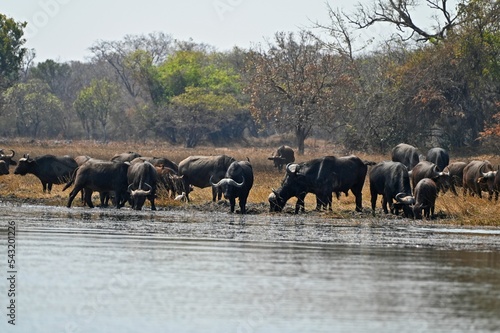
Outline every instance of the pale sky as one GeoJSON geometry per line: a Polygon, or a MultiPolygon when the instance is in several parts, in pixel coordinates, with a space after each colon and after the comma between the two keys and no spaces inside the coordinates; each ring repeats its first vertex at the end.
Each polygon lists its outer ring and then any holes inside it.
{"type": "MultiPolygon", "coordinates": [[[[136,35],[162,31],[179,40],[187,40],[191,38],[196,42],[209,44],[221,51],[229,50],[234,46],[248,48],[273,37],[274,33],[280,31],[289,32],[311,27],[313,21],[328,23],[326,0],[156,0],[123,0],[119,1],[99,0],[1,0],[0,12],[18,21],[28,21],[28,26],[25,31],[27,40],[26,47],[35,49],[37,62],[52,59],[63,62],[73,60],[86,61],[91,54],[87,49],[98,40],[120,40],[127,34],[136,35]]],[[[332,8],[341,8],[351,13],[358,1],[346,0],[328,0],[332,8]]],[[[371,34],[383,33],[383,26],[373,28],[371,34]]],[[[371,0],[362,0],[371,4],[371,0]]]]}

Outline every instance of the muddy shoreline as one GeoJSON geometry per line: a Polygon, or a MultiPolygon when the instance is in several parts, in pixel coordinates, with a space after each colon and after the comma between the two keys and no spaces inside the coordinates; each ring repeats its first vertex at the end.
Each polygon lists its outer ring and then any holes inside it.
{"type": "Polygon", "coordinates": [[[92,233],[142,237],[150,239],[163,238],[198,240],[217,240],[258,243],[279,242],[300,246],[317,246],[339,245],[369,247],[412,248],[477,251],[500,251],[500,227],[475,227],[454,225],[444,218],[429,221],[408,219],[394,216],[372,217],[368,210],[358,213],[352,212],[328,213],[311,211],[294,216],[291,206],[281,214],[269,214],[265,204],[250,204],[248,215],[230,214],[227,202],[182,205],[173,207],[163,207],[156,211],[145,210],[134,211],[126,207],[120,209],[54,206],[42,204],[36,200],[9,200],[3,197],[0,206],[4,213],[0,220],[0,227],[5,229],[6,221],[15,220],[21,232],[37,231],[55,233],[92,233]]]}

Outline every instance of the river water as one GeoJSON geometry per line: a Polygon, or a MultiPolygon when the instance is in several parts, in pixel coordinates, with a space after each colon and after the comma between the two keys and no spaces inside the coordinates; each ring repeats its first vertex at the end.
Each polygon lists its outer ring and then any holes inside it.
{"type": "Polygon", "coordinates": [[[0,222],[0,304],[3,311],[0,323],[0,332],[329,332],[500,332],[500,229],[467,229],[399,219],[385,220],[366,218],[346,220],[331,220],[303,215],[256,215],[242,216],[219,213],[177,211],[135,212],[128,210],[72,208],[3,204],[0,222]],[[16,326],[9,324],[8,312],[7,223],[14,220],[16,227],[16,326]]]}

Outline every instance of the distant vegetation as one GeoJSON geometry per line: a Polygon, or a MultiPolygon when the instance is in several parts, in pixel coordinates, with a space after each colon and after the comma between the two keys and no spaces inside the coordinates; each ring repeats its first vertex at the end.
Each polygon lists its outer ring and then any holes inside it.
{"type": "Polygon", "coordinates": [[[119,41],[97,41],[90,47],[93,57],[86,62],[75,61],[63,63],[51,59],[36,63],[35,50],[24,49],[23,30],[26,24],[0,14],[0,136],[8,138],[93,140],[102,141],[130,140],[134,141],[161,140],[177,146],[194,147],[200,144],[223,146],[233,143],[251,144],[250,138],[280,134],[302,154],[305,149],[304,143],[307,138],[325,139],[344,146],[347,151],[385,152],[398,143],[405,142],[420,147],[440,146],[451,150],[483,145],[495,149],[500,130],[500,3],[492,0],[462,0],[455,9],[446,1],[425,1],[434,12],[436,23],[430,27],[419,27],[412,21],[413,1],[375,0],[379,10],[360,6],[355,13],[346,14],[326,5],[331,21],[315,24],[310,30],[297,33],[277,32],[269,42],[249,50],[237,48],[227,52],[219,52],[208,45],[178,40],[163,32],[134,36],[129,35],[119,41]],[[369,51],[358,46],[356,39],[359,29],[369,29],[381,22],[397,27],[394,35],[369,51]]]}

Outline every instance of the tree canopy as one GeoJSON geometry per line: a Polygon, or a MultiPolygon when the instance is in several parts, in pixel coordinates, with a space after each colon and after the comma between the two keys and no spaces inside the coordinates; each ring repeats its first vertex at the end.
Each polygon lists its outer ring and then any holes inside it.
{"type": "Polygon", "coordinates": [[[117,41],[97,41],[89,48],[93,54],[91,61],[62,63],[50,59],[40,63],[33,62],[35,54],[24,49],[23,29],[26,25],[0,15],[0,96],[8,105],[0,115],[0,134],[39,137],[87,138],[100,140],[157,139],[192,147],[201,143],[223,145],[233,142],[248,143],[248,133],[257,136],[279,135],[285,143],[295,142],[299,153],[304,153],[307,138],[320,138],[334,142],[348,151],[369,150],[384,152],[402,141],[421,147],[441,146],[450,149],[493,143],[500,134],[500,2],[492,0],[460,0],[456,3],[449,0],[400,1],[374,0],[371,4],[359,4],[351,14],[326,4],[330,22],[315,22],[312,28],[297,32],[278,32],[268,41],[246,50],[239,48],[222,53],[205,44],[178,40],[165,33],[157,32],[145,35],[128,35],[117,41]],[[393,33],[367,48],[368,41],[360,42],[360,31],[369,30],[376,26],[393,33]],[[419,6],[426,6],[433,23],[417,20],[419,6]]]}

